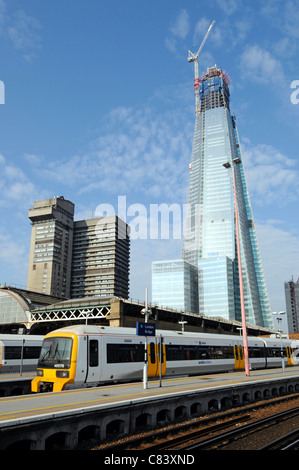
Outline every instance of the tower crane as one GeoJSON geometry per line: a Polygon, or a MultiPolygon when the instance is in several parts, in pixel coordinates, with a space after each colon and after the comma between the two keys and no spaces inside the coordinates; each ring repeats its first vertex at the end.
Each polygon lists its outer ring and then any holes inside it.
{"type": "Polygon", "coordinates": [[[213,20],[196,54],[192,53],[189,49],[188,52],[188,62],[194,62],[194,71],[195,75],[194,82],[195,92],[196,114],[200,113],[199,112],[199,74],[198,61],[198,57],[206,41],[215,22],[215,20],[213,20]]]}

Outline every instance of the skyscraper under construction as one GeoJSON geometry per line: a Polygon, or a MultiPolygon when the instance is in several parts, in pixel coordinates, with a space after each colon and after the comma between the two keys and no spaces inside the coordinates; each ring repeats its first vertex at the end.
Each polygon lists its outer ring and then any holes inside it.
{"type": "Polygon", "coordinates": [[[182,259],[198,267],[198,289],[199,311],[208,316],[219,316],[229,319],[241,320],[240,289],[237,246],[239,242],[246,320],[250,323],[269,327],[273,325],[271,311],[264,276],[244,170],[235,117],[230,114],[229,78],[222,70],[215,66],[207,69],[200,80],[195,81],[195,91],[199,98],[196,102],[196,114],[188,198],[188,212],[184,237],[182,259]],[[238,227],[236,215],[238,215],[238,227]]]}
{"type": "MultiPolygon", "coordinates": [[[[179,277],[184,283],[184,299],[189,297],[188,288],[194,298],[194,279],[183,275],[187,265],[195,266],[198,291],[198,302],[192,311],[204,315],[241,321],[241,309],[238,252],[240,253],[245,312],[248,323],[269,327],[273,327],[272,317],[247,187],[235,117],[231,115],[230,106],[229,77],[216,65],[207,69],[200,79],[195,74],[196,113],[188,195],[188,209],[185,223],[182,256],[183,269],[169,270],[169,262],[163,272],[163,263],[153,263],[152,284],[152,301],[159,304],[161,292],[163,291],[163,305],[178,292],[177,283],[179,277]],[[160,287],[164,281],[164,289],[160,287]],[[168,288],[168,295],[164,294],[168,288]]],[[[182,302],[168,306],[184,309],[186,304],[182,302]]]]}

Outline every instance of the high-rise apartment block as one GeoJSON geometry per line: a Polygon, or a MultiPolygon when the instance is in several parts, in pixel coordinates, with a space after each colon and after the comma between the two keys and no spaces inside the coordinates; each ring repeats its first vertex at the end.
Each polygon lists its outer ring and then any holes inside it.
{"type": "Polygon", "coordinates": [[[61,297],[70,298],[70,293],[72,258],[74,204],[62,197],[53,197],[55,198],[34,202],[33,208],[29,209],[28,216],[32,224],[31,240],[30,249],[27,288],[29,290],[56,296],[61,297]]]}
{"type": "Polygon", "coordinates": [[[116,216],[74,221],[74,204],[62,197],[54,198],[35,202],[33,208],[29,210],[29,217],[32,223],[32,227],[28,274],[27,289],[34,291],[66,298],[76,298],[96,295],[104,297],[117,296],[128,299],[129,291],[130,247],[129,226],[116,216]]]}
{"type": "Polygon", "coordinates": [[[288,333],[299,333],[299,278],[296,283],[292,280],[284,283],[285,289],[286,308],[288,327],[288,333]]]}
{"type": "MultiPolygon", "coordinates": [[[[230,105],[229,80],[226,74],[216,66],[207,69],[200,80],[195,80],[196,110],[195,124],[189,185],[187,211],[183,242],[182,259],[198,269],[198,301],[195,313],[232,320],[241,320],[241,309],[237,242],[239,234],[246,320],[250,323],[268,327],[274,326],[262,266],[253,217],[246,182],[235,117],[231,116],[230,105]],[[237,213],[239,221],[238,227],[235,220],[237,213]]],[[[160,303],[155,276],[153,272],[153,302],[160,303]]],[[[185,289],[190,288],[185,283],[185,289]]]]}
{"type": "Polygon", "coordinates": [[[100,218],[78,221],[74,221],[73,251],[72,264],[71,291],[71,298],[84,297],[94,295],[108,296],[113,295],[124,298],[128,298],[129,294],[129,259],[130,245],[127,224],[116,216],[111,216],[100,218]]]}

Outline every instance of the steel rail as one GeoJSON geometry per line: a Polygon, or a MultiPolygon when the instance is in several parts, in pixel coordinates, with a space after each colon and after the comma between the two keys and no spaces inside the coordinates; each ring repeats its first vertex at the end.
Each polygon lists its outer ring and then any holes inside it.
{"type": "Polygon", "coordinates": [[[185,446],[184,449],[189,451],[196,450],[206,449],[211,448],[215,446],[221,446],[221,444],[228,441],[232,441],[242,435],[254,432],[261,430],[267,426],[270,426],[280,422],[283,420],[299,414],[299,407],[279,413],[250,424],[245,425],[238,429],[222,433],[219,435],[212,438],[208,438],[201,442],[185,446]]]}
{"type": "Polygon", "coordinates": [[[277,439],[276,439],[269,443],[259,448],[258,450],[291,450],[295,448],[299,447],[299,428],[297,428],[297,429],[288,433],[277,439]]]}

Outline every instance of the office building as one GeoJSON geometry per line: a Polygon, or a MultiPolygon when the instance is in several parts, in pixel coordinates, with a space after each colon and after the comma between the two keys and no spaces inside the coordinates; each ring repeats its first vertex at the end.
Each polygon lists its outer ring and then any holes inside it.
{"type": "Polygon", "coordinates": [[[229,78],[219,67],[215,66],[207,69],[200,80],[195,80],[196,112],[192,155],[188,193],[188,207],[184,232],[182,260],[198,268],[198,301],[197,312],[203,315],[241,321],[241,312],[237,244],[237,234],[239,234],[246,319],[249,323],[269,327],[274,326],[263,271],[256,233],[245,176],[235,117],[230,112],[229,78]],[[240,225],[236,228],[236,206],[240,225]]]}
{"type": "Polygon", "coordinates": [[[130,248],[129,226],[116,216],[74,221],[74,204],[62,197],[56,197],[51,199],[34,202],[34,207],[28,211],[32,226],[27,286],[29,290],[59,297],[70,298],[86,297],[95,295],[103,297],[115,296],[128,298],[129,293],[130,248]]]}
{"type": "Polygon", "coordinates": [[[295,333],[299,333],[299,278],[296,283],[292,280],[284,283],[285,290],[286,308],[288,328],[288,333],[290,334],[295,333]]]}
{"type": "Polygon", "coordinates": [[[152,303],[187,312],[192,312],[196,311],[198,303],[198,291],[197,268],[182,260],[171,260],[169,261],[158,261],[152,263],[152,303]]]}

